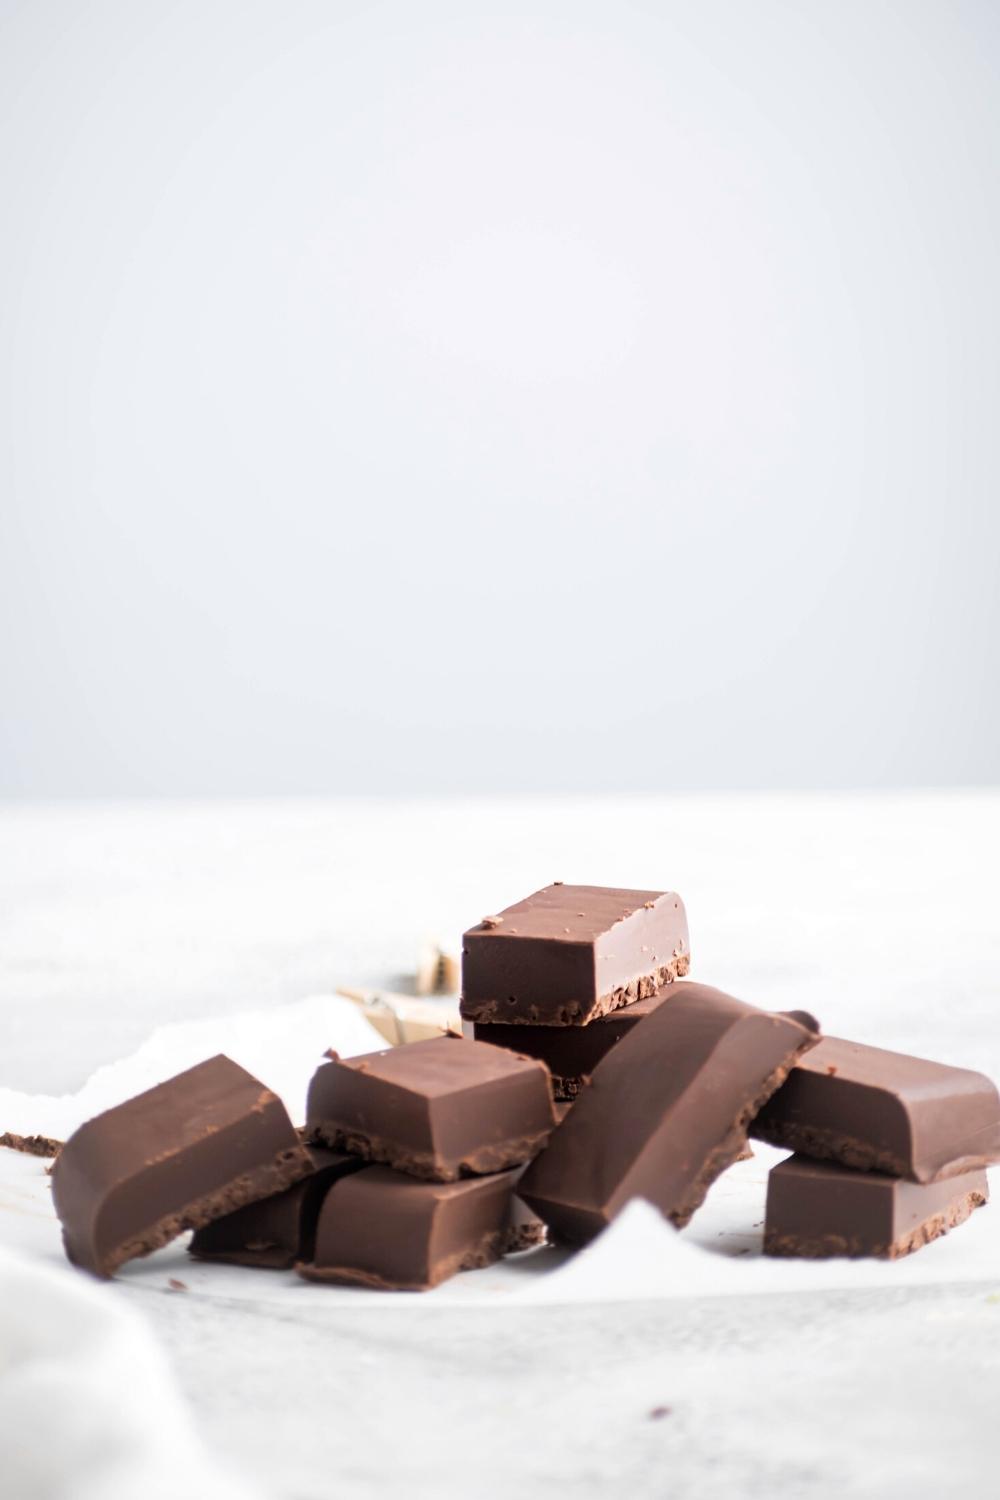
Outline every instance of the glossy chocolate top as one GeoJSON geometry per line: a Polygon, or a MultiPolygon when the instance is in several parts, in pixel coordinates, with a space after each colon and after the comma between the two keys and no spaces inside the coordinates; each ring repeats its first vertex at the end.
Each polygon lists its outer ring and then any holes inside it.
{"type": "Polygon", "coordinates": [[[461,1175],[492,1172],[523,1162],[540,1148],[555,1123],[547,1069],[539,1061],[476,1041],[450,1037],[439,1037],[359,1057],[333,1060],[320,1066],[309,1087],[306,1128],[313,1137],[421,1177],[445,1181],[461,1175]]]}
{"type": "Polygon", "coordinates": [[[671,897],[672,893],[556,883],[542,889],[471,928],[470,933],[489,932],[497,938],[543,938],[556,942],[592,943],[622,921],[671,897]]]}
{"type": "MultiPolygon", "coordinates": [[[[92,1164],[100,1166],[105,1185],[126,1179],[136,1171],[181,1152],[253,1113],[280,1103],[270,1089],[229,1058],[219,1054],[85,1122],[66,1143],[53,1174],[53,1189],[58,1197],[62,1179],[74,1157],[87,1147],[92,1164]]],[[[294,1132],[289,1121],[288,1132],[294,1139],[294,1132]]]]}
{"type": "Polygon", "coordinates": [[[343,1070],[385,1083],[426,1100],[438,1100],[469,1089],[507,1083],[512,1078],[538,1074],[538,1067],[534,1060],[455,1037],[441,1036],[356,1057],[341,1059],[323,1065],[318,1072],[343,1070]]]}
{"type": "Polygon", "coordinates": [[[860,1169],[879,1170],[924,1183],[951,1176],[1000,1160],[1000,1096],[994,1084],[984,1074],[829,1036],[800,1062],[754,1123],[753,1135],[818,1158],[829,1158],[860,1169]]]}

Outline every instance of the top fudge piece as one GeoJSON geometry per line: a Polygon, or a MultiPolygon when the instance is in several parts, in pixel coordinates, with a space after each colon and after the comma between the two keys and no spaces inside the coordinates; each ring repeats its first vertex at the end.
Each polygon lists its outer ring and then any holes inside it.
{"type": "Polygon", "coordinates": [[[834,1160],[855,1169],[879,1171],[925,1184],[958,1175],[1000,1160],[1000,1097],[994,1083],[979,1073],[828,1036],[801,1060],[757,1118],[750,1133],[761,1139],[812,1157],[834,1160]]]}
{"type": "Polygon", "coordinates": [[[560,1026],[583,1025],[622,1006],[651,995],[689,970],[689,939],[684,905],[677,893],[567,885],[556,882],[465,932],[463,942],[461,1011],[464,1018],[477,1022],[560,1026]]]}
{"type": "Polygon", "coordinates": [[[308,1150],[302,1145],[279,1097],[226,1056],[218,1055],[84,1123],[63,1146],[52,1173],[53,1197],[69,1260],[101,1276],[109,1276],[126,1260],[152,1252],[186,1229],[195,1229],[248,1203],[281,1191],[314,1169],[308,1150]]]}
{"type": "Polygon", "coordinates": [[[524,1163],[542,1148],[555,1124],[548,1069],[541,1062],[480,1042],[444,1036],[359,1057],[332,1060],[320,1066],[309,1087],[306,1128],[311,1138],[423,1179],[447,1182],[466,1176],[492,1173],[524,1163]]]}

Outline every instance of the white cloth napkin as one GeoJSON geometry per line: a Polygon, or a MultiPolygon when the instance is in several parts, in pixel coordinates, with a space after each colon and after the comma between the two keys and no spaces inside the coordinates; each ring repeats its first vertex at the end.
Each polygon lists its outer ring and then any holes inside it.
{"type": "Polygon", "coordinates": [[[197,1433],[161,1351],[143,1320],[115,1299],[110,1290],[81,1276],[68,1276],[0,1248],[0,1452],[3,1456],[0,1491],[11,1500],[177,1500],[178,1495],[211,1495],[214,1500],[255,1500],[257,1489],[230,1472],[209,1453],[197,1433]]]}
{"type": "MultiPolygon", "coordinates": [[[[114,1286],[102,1286],[87,1277],[5,1249],[0,1249],[0,1492],[8,1500],[175,1500],[178,1495],[211,1495],[214,1500],[255,1500],[257,1490],[222,1467],[205,1449],[158,1344],[145,1322],[116,1296],[114,1286]]],[[[349,1001],[321,995],[276,1010],[160,1027],[133,1055],[98,1069],[75,1096],[40,1096],[0,1088],[0,1130],[65,1138],[85,1120],[217,1052],[224,1052],[280,1092],[296,1124],[303,1120],[307,1083],[327,1046],[349,1056],[384,1047],[383,1039],[349,1001]]],[[[32,1192],[14,1195],[0,1216],[0,1241],[55,1249],[50,1207],[41,1162],[4,1153],[17,1168],[16,1185],[30,1166],[32,1192]]]]}

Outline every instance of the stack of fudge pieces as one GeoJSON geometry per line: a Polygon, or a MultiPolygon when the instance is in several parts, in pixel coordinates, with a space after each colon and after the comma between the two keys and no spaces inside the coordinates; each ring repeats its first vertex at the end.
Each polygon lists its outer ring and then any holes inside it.
{"type": "Polygon", "coordinates": [[[891,1259],[910,1254],[965,1220],[989,1198],[985,1166],[1000,1159],[1000,1110],[996,1086],[984,1074],[826,1036],[796,1066],[786,1083],[758,1114],[750,1130],[755,1137],[796,1153],[771,1170],[768,1181],[764,1250],[771,1255],[818,1257],[873,1255],[891,1259]]]}
{"type": "Polygon", "coordinates": [[[53,1168],[53,1194],[69,1259],[100,1276],[109,1276],[129,1259],[155,1250],[186,1229],[195,1230],[189,1249],[195,1257],[273,1269],[296,1268],[305,1278],[387,1289],[427,1290],[461,1269],[477,1267],[542,1242],[544,1227],[513,1192],[520,1171],[548,1139],[556,1120],[546,1069],[540,1063],[479,1043],[445,1036],[346,1060],[329,1055],[309,1087],[306,1128],[296,1130],[279,1098],[224,1055],[215,1057],[83,1125],[64,1145],[53,1168]]]}
{"type": "Polygon", "coordinates": [[[983,1075],[822,1036],[818,1022],[806,1011],[768,1012],[689,979],[690,949],[684,905],[677,894],[554,884],[470,929],[463,940],[462,1036],[447,1035],[345,1060],[328,1053],[309,1086],[305,1126],[296,1130],[279,1098],[230,1059],[217,1056],[85,1124],[63,1147],[53,1172],[53,1192],[70,1260],[102,1276],[193,1228],[190,1252],[200,1259],[296,1270],[307,1279],[385,1289],[428,1289],[456,1273],[551,1240],[572,1246],[587,1243],[635,1196],[649,1200],[678,1228],[687,1223],[720,1173],[747,1152],[748,1134],[795,1152],[769,1175],[764,1244],[767,1254],[808,1256],[908,1254],[961,1222],[987,1198],[986,1164],[1000,1159],[1000,1095],[983,1075]]]}

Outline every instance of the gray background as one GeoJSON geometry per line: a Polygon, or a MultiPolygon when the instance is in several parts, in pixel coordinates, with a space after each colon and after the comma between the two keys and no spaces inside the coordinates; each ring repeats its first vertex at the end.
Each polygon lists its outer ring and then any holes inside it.
{"type": "Polygon", "coordinates": [[[1000,13],[988,3],[439,3],[12,3],[0,3],[0,794],[10,796],[888,785],[994,782],[1000,769],[998,519],[1000,13]]]}

